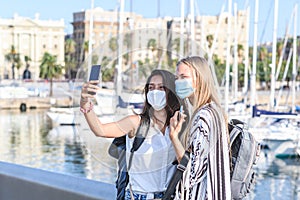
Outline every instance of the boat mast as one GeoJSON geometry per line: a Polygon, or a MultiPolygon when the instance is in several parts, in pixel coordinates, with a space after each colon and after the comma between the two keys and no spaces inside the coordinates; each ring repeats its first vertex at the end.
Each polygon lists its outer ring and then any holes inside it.
{"type": "Polygon", "coordinates": [[[227,41],[226,58],[226,63],[225,80],[225,112],[227,113],[229,110],[228,106],[229,102],[229,82],[230,64],[230,57],[231,39],[231,14],[232,0],[228,0],[228,18],[227,23],[228,21],[227,34],[227,41]]]}
{"type": "MultiPolygon", "coordinates": [[[[248,76],[249,60],[249,27],[250,19],[249,21],[250,17],[249,16],[250,12],[250,8],[248,5],[246,13],[247,18],[246,21],[247,21],[246,24],[246,44],[244,54],[245,58],[244,65],[244,88],[243,93],[246,94],[248,90],[248,76]]],[[[245,99],[246,101],[246,98],[245,99]]]]}
{"type": "Polygon", "coordinates": [[[122,85],[122,63],[123,63],[122,59],[122,55],[123,39],[123,22],[124,4],[124,0],[120,0],[119,15],[119,23],[118,40],[118,57],[117,74],[117,79],[116,84],[117,82],[116,88],[117,98],[121,95],[122,85]]]}
{"type": "Polygon", "coordinates": [[[94,4],[94,0],[91,0],[90,18],[89,25],[89,33],[88,50],[89,55],[88,60],[88,71],[89,71],[88,73],[89,75],[90,71],[92,63],[92,52],[93,30],[93,18],[94,4]]]}
{"type": "Polygon", "coordinates": [[[237,100],[238,86],[238,51],[238,32],[237,15],[237,5],[238,4],[234,3],[234,38],[234,52],[233,69],[233,75],[232,80],[233,96],[235,102],[237,100]]]}
{"type": "Polygon", "coordinates": [[[290,20],[287,26],[284,39],[283,47],[280,53],[280,55],[278,65],[275,76],[275,80],[278,80],[279,75],[283,61],[283,58],[285,54],[287,44],[289,37],[289,32],[292,20],[294,16],[293,17],[294,13],[295,12],[292,12],[290,18],[290,20]]]}
{"type": "Polygon", "coordinates": [[[185,0],[181,0],[181,11],[180,26],[180,53],[179,58],[182,58],[184,55],[184,12],[185,0]]]}
{"type": "Polygon", "coordinates": [[[274,16],[273,33],[273,37],[272,52],[272,56],[271,73],[271,86],[270,103],[270,108],[272,109],[274,108],[275,100],[275,77],[276,59],[276,54],[277,36],[277,30],[278,12],[278,0],[274,0],[275,3],[274,8],[274,16]]]}
{"type": "MultiPolygon", "coordinates": [[[[213,57],[213,55],[217,41],[219,33],[221,22],[223,21],[224,13],[224,6],[225,8],[224,3],[221,8],[221,9],[218,19],[216,30],[213,37],[213,41],[211,46],[210,49],[208,47],[209,53],[209,59],[212,59],[213,57]]],[[[200,29],[203,30],[203,29],[204,28],[200,29]]],[[[203,33],[202,35],[204,35],[203,33]]]]}
{"type": "Polygon", "coordinates": [[[195,11],[194,6],[194,0],[190,0],[190,7],[191,23],[191,28],[190,26],[191,32],[191,38],[190,42],[191,46],[191,55],[195,55],[196,51],[195,53],[195,42],[196,44],[195,39],[195,22],[194,22],[195,20],[194,9],[195,11]]]}
{"type": "MultiPolygon", "coordinates": [[[[256,0],[255,3],[255,11],[254,28],[254,33],[253,46],[253,50],[252,71],[250,79],[251,83],[251,101],[250,104],[252,109],[255,104],[256,88],[256,72],[257,54],[257,32],[258,18],[259,4],[259,0],[256,0]]],[[[253,117],[253,112],[252,115],[253,117]]]]}
{"type": "Polygon", "coordinates": [[[298,5],[297,3],[294,7],[294,25],[293,42],[293,59],[292,76],[292,111],[294,114],[295,110],[295,89],[296,85],[295,81],[297,72],[296,71],[296,66],[297,48],[297,17],[298,9],[298,5]]]}

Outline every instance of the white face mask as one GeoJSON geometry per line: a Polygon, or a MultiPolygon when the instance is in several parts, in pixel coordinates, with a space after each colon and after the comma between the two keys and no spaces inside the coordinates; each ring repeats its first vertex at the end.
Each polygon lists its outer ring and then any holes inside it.
{"type": "Polygon", "coordinates": [[[150,105],[157,111],[162,110],[166,105],[166,95],[165,91],[157,90],[152,90],[147,93],[147,98],[150,105]]]}

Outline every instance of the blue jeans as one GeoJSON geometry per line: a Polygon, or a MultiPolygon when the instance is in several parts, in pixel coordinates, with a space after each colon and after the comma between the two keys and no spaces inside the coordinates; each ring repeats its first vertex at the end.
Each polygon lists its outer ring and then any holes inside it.
{"type": "MultiPolygon", "coordinates": [[[[147,200],[147,195],[145,194],[143,194],[137,193],[133,191],[133,195],[135,200],[147,200]]],[[[159,199],[163,197],[164,193],[165,192],[155,192],[157,193],[151,193],[150,195],[148,194],[148,197],[151,196],[153,197],[150,199],[159,199]]],[[[125,200],[131,200],[131,195],[129,190],[126,190],[125,196],[125,200]]]]}

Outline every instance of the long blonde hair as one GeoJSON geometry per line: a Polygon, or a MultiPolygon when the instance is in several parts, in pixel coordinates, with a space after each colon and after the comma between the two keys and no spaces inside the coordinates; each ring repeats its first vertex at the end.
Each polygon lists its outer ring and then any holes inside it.
{"type": "MultiPolygon", "coordinates": [[[[213,78],[212,72],[206,59],[202,57],[198,56],[190,56],[192,57],[188,57],[181,59],[177,64],[177,68],[180,64],[184,64],[190,67],[193,73],[193,79],[195,79],[197,87],[195,89],[193,102],[191,102],[193,105],[193,114],[192,114],[190,119],[191,119],[186,132],[185,133],[184,141],[182,141],[186,148],[187,146],[188,148],[189,134],[193,117],[201,107],[208,103],[214,102],[217,106],[217,107],[221,108],[220,99],[218,92],[217,87],[213,78]]],[[[226,122],[227,120],[223,112],[219,114],[222,114],[225,119],[226,122]]]]}

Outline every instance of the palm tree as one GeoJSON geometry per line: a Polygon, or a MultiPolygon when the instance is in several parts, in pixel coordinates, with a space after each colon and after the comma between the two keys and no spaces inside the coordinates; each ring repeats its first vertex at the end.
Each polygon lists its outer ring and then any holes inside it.
{"type": "Polygon", "coordinates": [[[173,40],[172,45],[174,50],[176,51],[177,55],[179,55],[180,47],[180,38],[177,38],[173,40]]]}
{"type": "Polygon", "coordinates": [[[114,68],[109,66],[112,66],[110,65],[109,65],[111,61],[111,58],[110,58],[106,56],[105,55],[102,59],[101,65],[102,69],[101,68],[102,74],[102,81],[105,82],[113,80],[114,70],[114,68]]]}
{"type": "Polygon", "coordinates": [[[84,61],[86,57],[86,52],[87,54],[89,47],[88,49],[89,43],[89,41],[84,41],[81,45],[80,59],[79,63],[80,61],[79,65],[84,61]]]}
{"type": "Polygon", "coordinates": [[[243,62],[244,58],[244,48],[242,44],[238,44],[237,48],[238,54],[238,63],[242,64],[241,63],[243,62]]]}
{"type": "Polygon", "coordinates": [[[26,68],[23,73],[23,79],[31,79],[31,74],[29,70],[30,64],[28,63],[32,60],[31,59],[30,57],[26,55],[25,57],[24,55],[24,59],[26,64],[26,68]]]}
{"type": "Polygon", "coordinates": [[[208,47],[211,48],[212,47],[212,43],[214,39],[213,35],[211,34],[210,34],[206,36],[206,39],[208,43],[208,47]]]}
{"type": "Polygon", "coordinates": [[[71,72],[76,66],[74,54],[76,50],[76,43],[73,39],[69,38],[65,41],[65,63],[67,74],[67,78],[72,78],[71,76],[71,72]]]}
{"type": "Polygon", "coordinates": [[[113,38],[110,38],[109,43],[109,47],[112,52],[115,53],[118,47],[118,42],[116,38],[115,37],[111,37],[113,38]]]}
{"type": "Polygon", "coordinates": [[[268,67],[271,61],[269,56],[268,53],[268,49],[265,47],[263,46],[259,48],[258,53],[258,60],[257,65],[258,71],[258,75],[260,82],[266,82],[267,86],[270,79],[270,70],[272,70],[268,67]]]}
{"type": "Polygon", "coordinates": [[[155,53],[153,52],[157,50],[157,43],[155,39],[151,38],[151,40],[150,38],[147,44],[147,48],[152,51],[152,55],[155,53]]]}
{"type": "Polygon", "coordinates": [[[30,57],[26,55],[25,57],[24,55],[24,59],[26,64],[26,68],[29,68],[30,64],[28,63],[32,60],[31,59],[30,57]]]}
{"type": "Polygon", "coordinates": [[[47,52],[45,52],[41,61],[39,78],[48,79],[50,80],[50,98],[53,94],[53,78],[55,78],[61,75],[63,67],[57,63],[57,57],[47,52]]]}
{"type": "MultiPolygon", "coordinates": [[[[125,65],[127,65],[130,59],[131,61],[132,57],[131,55],[133,54],[131,53],[132,47],[132,33],[126,33],[124,37],[124,41],[123,41],[126,46],[127,52],[123,57],[125,60],[125,65]]],[[[130,61],[130,66],[132,66],[132,64],[130,61]]]]}
{"type": "Polygon", "coordinates": [[[15,70],[14,72],[15,66],[18,70],[20,69],[22,64],[21,63],[20,54],[16,52],[15,46],[13,45],[12,44],[10,52],[6,55],[5,54],[5,58],[7,61],[12,63],[12,79],[15,79],[15,70]]]}

